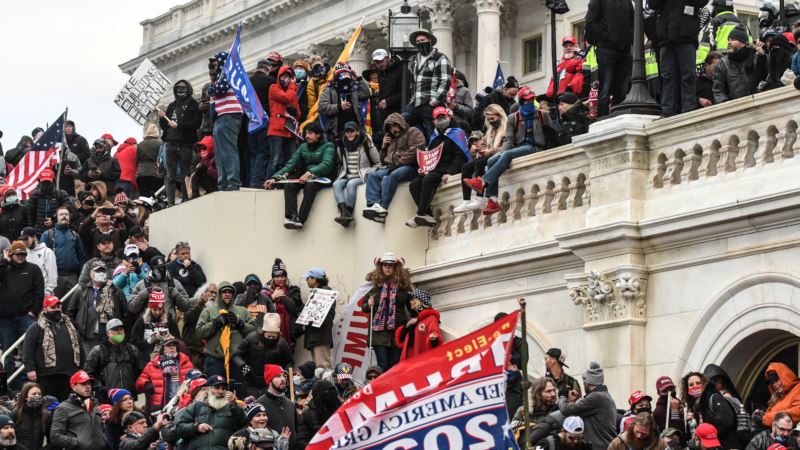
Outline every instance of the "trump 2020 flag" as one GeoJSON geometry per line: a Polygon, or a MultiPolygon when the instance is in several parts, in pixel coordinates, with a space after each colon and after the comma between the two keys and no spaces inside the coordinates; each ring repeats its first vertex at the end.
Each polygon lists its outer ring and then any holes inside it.
{"type": "Polygon", "coordinates": [[[497,90],[503,88],[505,84],[505,79],[501,66],[500,62],[498,61],[495,78],[494,77],[493,89],[497,90]]]}
{"type": "Polygon", "coordinates": [[[229,52],[229,56],[224,67],[224,72],[233,90],[249,120],[248,131],[251,134],[256,131],[265,127],[268,123],[268,118],[265,118],[263,108],[243,66],[240,55],[240,36],[241,26],[238,26],[235,39],[229,52]]]}
{"type": "Polygon", "coordinates": [[[448,342],[423,354],[400,363],[362,389],[341,406],[320,429],[305,449],[309,450],[349,449],[517,449],[508,421],[505,399],[506,380],[504,371],[519,316],[518,311],[460,339],[448,342]]]}

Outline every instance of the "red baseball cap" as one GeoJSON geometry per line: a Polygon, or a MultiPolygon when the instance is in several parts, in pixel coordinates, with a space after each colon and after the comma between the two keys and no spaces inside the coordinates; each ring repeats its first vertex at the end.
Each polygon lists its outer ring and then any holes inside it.
{"type": "Polygon", "coordinates": [[[521,100],[529,100],[535,98],[536,94],[533,90],[526,86],[525,86],[518,90],[518,99],[521,100]]]}
{"type": "Polygon", "coordinates": [[[61,304],[61,300],[57,297],[53,295],[48,295],[44,297],[43,302],[43,308],[50,307],[61,304]]]}
{"type": "Polygon", "coordinates": [[[39,181],[50,181],[52,182],[54,180],[55,176],[54,172],[49,168],[44,168],[40,173],[39,178],[38,176],[39,181]]]}
{"type": "Polygon", "coordinates": [[[87,372],[83,370],[79,370],[74,374],[70,378],[70,386],[73,386],[77,384],[84,383],[95,380],[90,376],[89,376],[87,372]]]}
{"type": "Polygon", "coordinates": [[[112,146],[114,146],[118,145],[118,143],[111,134],[107,133],[101,136],[102,139],[109,139],[113,142],[112,146]]]}
{"type": "Polygon", "coordinates": [[[566,36],[562,38],[562,46],[565,44],[570,43],[574,45],[578,45],[576,44],[578,43],[576,37],[572,36],[566,36]]]}
{"type": "Polygon", "coordinates": [[[768,447],[767,450],[786,450],[786,447],[779,443],[774,443],[768,447]]]}
{"type": "Polygon", "coordinates": [[[662,376],[657,379],[656,385],[657,391],[659,394],[670,388],[675,388],[675,385],[671,378],[667,376],[662,376]]]}
{"type": "Polygon", "coordinates": [[[634,405],[645,399],[649,400],[647,401],[652,401],[652,397],[651,397],[642,391],[638,390],[633,392],[630,396],[628,400],[629,405],[633,406],[634,405]]]}
{"type": "Polygon", "coordinates": [[[701,442],[704,448],[721,447],[721,444],[718,438],[718,433],[716,427],[715,427],[709,423],[702,423],[697,427],[695,431],[695,435],[701,442]]]}
{"type": "Polygon", "coordinates": [[[443,106],[439,106],[435,108],[434,109],[432,115],[433,118],[440,117],[438,116],[444,115],[451,116],[449,109],[443,106]]]}

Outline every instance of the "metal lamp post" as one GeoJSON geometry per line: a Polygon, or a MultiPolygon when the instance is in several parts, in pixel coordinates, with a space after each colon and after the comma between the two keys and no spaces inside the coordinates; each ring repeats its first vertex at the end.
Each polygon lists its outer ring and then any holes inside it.
{"type": "Polygon", "coordinates": [[[389,51],[393,54],[399,56],[403,65],[401,84],[401,110],[405,107],[407,103],[409,95],[408,65],[410,57],[416,53],[416,48],[414,44],[409,41],[409,36],[412,32],[421,28],[421,19],[418,13],[413,13],[407,0],[404,0],[399,13],[396,14],[389,10],[389,51]]]}
{"type": "Polygon", "coordinates": [[[551,51],[551,58],[553,75],[553,79],[555,83],[556,91],[558,90],[558,76],[557,69],[558,65],[557,50],[556,21],[556,15],[562,15],[569,12],[569,8],[565,0],[546,0],[546,6],[550,11],[551,51]]]}
{"type": "Polygon", "coordinates": [[[653,99],[648,89],[646,79],[644,51],[643,10],[643,0],[635,0],[634,21],[634,34],[632,68],[631,85],[624,102],[611,108],[611,116],[616,116],[626,114],[660,115],[661,111],[660,105],[653,99]]]}

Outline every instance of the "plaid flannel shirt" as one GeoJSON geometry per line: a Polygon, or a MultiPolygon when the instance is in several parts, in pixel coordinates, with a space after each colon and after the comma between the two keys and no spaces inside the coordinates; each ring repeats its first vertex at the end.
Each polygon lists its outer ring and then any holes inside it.
{"type": "Polygon", "coordinates": [[[440,104],[444,104],[446,99],[446,95],[450,85],[450,78],[452,71],[449,60],[447,56],[434,49],[433,53],[423,62],[422,66],[418,68],[418,58],[414,60],[411,69],[413,77],[413,82],[411,88],[414,106],[418,106],[429,103],[430,100],[435,100],[440,104]]]}

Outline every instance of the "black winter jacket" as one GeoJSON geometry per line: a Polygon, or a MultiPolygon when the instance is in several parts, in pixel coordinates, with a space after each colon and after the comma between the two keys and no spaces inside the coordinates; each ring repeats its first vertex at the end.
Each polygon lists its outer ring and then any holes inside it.
{"type": "Polygon", "coordinates": [[[293,365],[292,353],[286,340],[280,336],[276,343],[268,343],[261,330],[257,330],[248,334],[245,338],[239,345],[233,355],[233,361],[236,366],[241,368],[242,366],[247,365],[251,368],[250,372],[244,376],[244,382],[249,386],[261,388],[265,388],[266,384],[263,375],[263,368],[265,364],[275,364],[280,366],[286,370],[293,365]]]}
{"type": "Polygon", "coordinates": [[[167,143],[184,144],[194,144],[197,140],[197,131],[201,124],[202,118],[199,108],[199,103],[192,97],[193,89],[190,83],[185,80],[179,80],[173,87],[174,96],[178,83],[185,83],[188,87],[188,95],[186,99],[173,101],[167,106],[165,117],[159,118],[159,125],[163,131],[162,136],[162,140],[167,143]],[[173,120],[178,123],[176,128],[170,127],[168,120],[173,120]]]}
{"type": "MultiPolygon", "coordinates": [[[[52,422],[52,412],[46,411],[42,415],[42,408],[33,408],[25,406],[20,415],[16,414],[16,410],[11,412],[10,417],[14,420],[18,445],[16,448],[23,448],[33,450],[39,450],[43,448],[44,440],[49,436],[52,422]]],[[[14,447],[8,447],[13,449],[14,447]]]]}
{"type": "Polygon", "coordinates": [[[106,192],[111,196],[115,195],[116,182],[120,179],[121,169],[117,159],[110,156],[99,161],[94,153],[91,157],[87,159],[80,172],[80,179],[85,183],[96,181],[104,182],[106,187],[106,192]],[[100,176],[97,178],[90,178],[88,174],[94,168],[100,169],[100,176]]]}
{"type": "Polygon", "coordinates": [[[53,189],[50,193],[41,192],[41,186],[36,188],[27,201],[26,210],[26,223],[32,225],[36,230],[37,236],[41,235],[45,228],[43,224],[46,218],[51,218],[55,217],[57,208],[68,202],[68,195],[65,191],[53,189]]]}
{"type": "Polygon", "coordinates": [[[268,102],[269,89],[272,84],[276,83],[276,79],[272,76],[265,73],[257,69],[250,78],[250,81],[255,91],[265,113],[265,117],[269,117],[269,100],[268,102]]]}
{"type": "MultiPolygon", "coordinates": [[[[315,327],[311,323],[305,327],[305,335],[304,348],[310,351],[315,347],[320,346],[324,346],[333,347],[333,342],[332,331],[335,314],[335,305],[332,305],[327,315],[322,324],[319,328],[315,327]]],[[[326,286],[322,286],[318,288],[320,289],[330,290],[330,287],[326,286]]]]}
{"type": "Polygon", "coordinates": [[[19,266],[2,258],[0,262],[0,317],[11,317],[23,315],[32,312],[37,317],[42,308],[42,302],[44,295],[44,280],[41,269],[34,264],[27,261],[19,266]]]}
{"type": "Polygon", "coordinates": [[[298,420],[295,403],[284,396],[276,396],[267,392],[255,401],[265,407],[269,418],[269,428],[276,430],[281,430],[285,427],[288,427],[292,433],[290,439],[290,448],[296,448],[297,430],[296,425],[298,420]]]}
{"type": "Polygon", "coordinates": [[[13,206],[6,206],[2,207],[2,212],[0,212],[0,236],[6,237],[10,242],[18,239],[22,230],[27,224],[25,217],[25,204],[18,204],[13,206]]]}
{"type": "Polygon", "coordinates": [[[51,444],[56,448],[62,448],[70,450],[101,450],[110,448],[105,437],[100,412],[96,406],[100,404],[94,399],[94,406],[91,412],[87,412],[81,400],[73,392],[68,399],[60,404],[54,412],[50,436],[51,444]]]}
{"type": "MultiPolygon", "coordinates": [[[[92,282],[84,286],[80,287],[70,300],[65,310],[65,314],[72,320],[79,335],[84,339],[94,339],[98,337],[103,338],[106,334],[105,323],[99,323],[100,317],[96,310],[94,300],[95,292],[92,282]]],[[[107,319],[116,318],[123,320],[126,312],[126,301],[123,292],[112,283],[108,290],[113,299],[113,310],[112,317],[107,319]]],[[[106,289],[105,285],[97,293],[97,303],[100,303],[100,295],[102,295],[102,289],[106,289]]]]}
{"type": "Polygon", "coordinates": [[[648,0],[648,4],[657,14],[656,37],[656,43],[658,47],[673,44],[690,43],[697,46],[700,27],[699,11],[707,2],[703,0],[648,0]],[[690,15],[685,13],[690,9],[694,13],[690,15]]]}
{"type": "Polygon", "coordinates": [[[586,28],[586,40],[595,46],[609,48],[625,52],[629,51],[633,41],[633,4],[627,0],[590,0],[585,18],[586,28]]]}
{"type": "Polygon", "coordinates": [[[126,433],[120,440],[118,449],[123,450],[150,450],[150,444],[159,439],[159,431],[149,426],[139,437],[126,433]]]}
{"type": "MultiPolygon", "coordinates": [[[[403,68],[403,64],[398,58],[392,57],[392,61],[385,71],[379,71],[378,77],[379,81],[379,85],[378,102],[385,99],[387,105],[386,109],[380,111],[383,118],[388,116],[389,114],[401,112],[401,95],[403,68]]],[[[412,80],[409,75],[408,80],[412,80]]]]}
{"type": "Polygon", "coordinates": [[[82,345],[78,345],[80,366],[76,366],[74,360],[74,353],[68,330],[63,322],[69,318],[63,318],[59,323],[45,321],[53,330],[55,346],[56,363],[55,367],[45,367],[44,353],[43,348],[44,330],[37,324],[30,326],[26,332],[22,350],[22,357],[26,372],[35,371],[38,377],[53,375],[60,375],[71,376],[84,365],[85,357],[82,345]]]}
{"type": "Polygon", "coordinates": [[[74,132],[70,135],[65,135],[70,151],[74,153],[78,158],[82,166],[90,155],[90,147],[86,139],[81,135],[74,132]]]}
{"type": "Polygon", "coordinates": [[[139,363],[139,356],[137,348],[129,342],[124,342],[119,345],[113,345],[106,339],[90,350],[84,369],[95,379],[98,392],[104,393],[111,388],[124,388],[131,392],[136,392],[135,385],[136,380],[142,369],[139,363]]]}
{"type": "Polygon", "coordinates": [[[714,104],[717,104],[755,94],[759,79],[756,72],[756,53],[754,49],[748,46],[734,52],[730,52],[723,57],[715,67],[713,79],[714,104]]]}
{"type": "Polygon", "coordinates": [[[182,285],[189,297],[193,296],[199,287],[206,283],[206,277],[201,266],[196,261],[192,261],[188,269],[184,268],[182,264],[180,264],[176,261],[169,262],[166,267],[173,279],[177,280],[182,285]]]}

